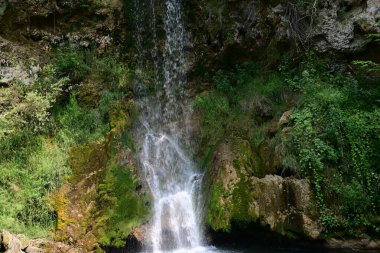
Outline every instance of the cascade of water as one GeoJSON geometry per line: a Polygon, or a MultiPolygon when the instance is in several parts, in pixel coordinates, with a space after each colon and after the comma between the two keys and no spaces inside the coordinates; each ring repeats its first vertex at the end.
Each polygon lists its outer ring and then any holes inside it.
{"type": "Polygon", "coordinates": [[[164,27],[166,34],[163,58],[163,86],[156,96],[145,96],[139,99],[139,106],[141,114],[140,120],[143,127],[142,133],[143,137],[142,148],[139,158],[143,170],[154,199],[154,215],[150,230],[150,245],[153,252],[174,251],[183,250],[187,252],[200,246],[202,241],[196,209],[196,200],[202,175],[198,173],[194,164],[188,156],[183,144],[188,143],[189,135],[187,120],[191,111],[187,109],[184,86],[186,78],[184,44],[185,33],[182,18],[181,4],[179,0],[165,0],[166,14],[164,18],[164,27]]]}

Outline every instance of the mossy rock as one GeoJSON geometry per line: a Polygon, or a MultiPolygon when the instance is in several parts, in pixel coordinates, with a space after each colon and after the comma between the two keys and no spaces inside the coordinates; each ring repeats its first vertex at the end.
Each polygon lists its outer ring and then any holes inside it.
{"type": "Polygon", "coordinates": [[[251,176],[255,175],[259,171],[257,159],[248,142],[238,138],[223,142],[219,148],[214,154],[214,163],[209,173],[216,173],[212,182],[208,182],[209,184],[208,208],[206,214],[207,222],[213,230],[230,231],[232,221],[241,224],[248,223],[257,219],[256,215],[250,211],[250,184],[247,182],[251,176]]]}
{"type": "Polygon", "coordinates": [[[310,189],[308,180],[300,180],[292,178],[283,178],[279,176],[259,174],[266,170],[258,170],[260,165],[255,158],[256,154],[252,150],[248,142],[237,138],[230,141],[224,141],[214,155],[213,164],[212,168],[206,176],[207,197],[206,220],[207,225],[213,230],[227,232],[231,231],[232,226],[243,228],[247,227],[251,224],[260,224],[264,229],[268,228],[279,235],[291,238],[306,237],[316,239],[320,234],[321,228],[317,217],[313,211],[315,207],[310,189]],[[259,178],[258,175],[265,175],[259,178]],[[207,178],[212,176],[212,180],[207,178]],[[309,206],[314,206],[311,210],[309,206]]]}

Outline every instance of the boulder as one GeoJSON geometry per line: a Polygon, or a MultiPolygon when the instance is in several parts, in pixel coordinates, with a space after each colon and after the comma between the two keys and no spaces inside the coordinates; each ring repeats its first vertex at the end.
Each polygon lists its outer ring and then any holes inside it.
{"type": "Polygon", "coordinates": [[[1,233],[2,241],[2,245],[5,249],[6,250],[5,253],[22,253],[22,244],[18,238],[7,231],[6,230],[2,230],[1,233]]]}
{"type": "Polygon", "coordinates": [[[30,242],[30,240],[24,235],[20,235],[22,234],[18,235],[17,236],[17,237],[19,240],[21,244],[21,249],[24,250],[29,246],[30,242]]]}
{"type": "Polygon", "coordinates": [[[351,239],[347,240],[332,238],[327,241],[326,246],[331,248],[340,249],[347,249],[345,248],[354,249],[358,249],[375,250],[379,250],[380,248],[380,240],[371,240],[370,238],[356,239],[351,239]]]}
{"type": "Polygon", "coordinates": [[[261,179],[253,177],[251,181],[253,188],[251,203],[253,212],[256,217],[259,217],[260,221],[270,226],[271,230],[275,231],[286,236],[295,234],[305,236],[312,239],[317,239],[322,230],[317,218],[307,209],[308,205],[312,203],[310,185],[309,181],[305,179],[283,178],[279,176],[267,175],[266,177],[261,179]]]}

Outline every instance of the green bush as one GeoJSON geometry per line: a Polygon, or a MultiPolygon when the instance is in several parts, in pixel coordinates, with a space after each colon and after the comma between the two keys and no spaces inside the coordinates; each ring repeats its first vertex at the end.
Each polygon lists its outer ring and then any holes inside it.
{"type": "Polygon", "coordinates": [[[202,97],[198,97],[195,101],[195,106],[200,112],[202,116],[201,119],[201,136],[202,142],[210,146],[216,145],[225,135],[226,129],[229,123],[233,121],[234,114],[229,104],[228,100],[225,96],[215,93],[202,97]]]}
{"type": "Polygon", "coordinates": [[[33,131],[35,133],[39,134],[47,130],[51,119],[51,109],[56,101],[62,93],[63,88],[67,83],[67,78],[62,78],[60,79],[55,76],[56,72],[54,67],[50,65],[46,65],[39,73],[38,79],[31,84],[27,85],[17,82],[8,88],[1,89],[0,120],[0,140],[11,136],[13,132],[21,128],[33,131]]]}
{"type": "MultiPolygon", "coordinates": [[[[215,78],[215,90],[197,98],[194,105],[200,114],[202,149],[204,156],[204,163],[209,166],[213,150],[222,139],[240,138],[248,141],[253,151],[259,156],[262,143],[275,151],[282,161],[283,171],[287,170],[291,175],[310,179],[321,221],[327,233],[353,236],[359,233],[371,233],[375,234],[380,232],[379,212],[380,208],[380,155],[377,151],[380,144],[380,117],[379,112],[380,90],[377,76],[363,77],[363,72],[355,73],[346,72],[341,66],[320,58],[309,52],[302,62],[285,61],[278,71],[267,70],[260,64],[250,62],[243,64],[228,72],[218,72],[215,78]],[[291,114],[291,121],[274,133],[268,134],[268,129],[272,131],[270,123],[282,114],[285,110],[289,110],[287,96],[296,110],[291,114]]],[[[227,211],[218,205],[216,200],[219,193],[216,185],[215,192],[210,193],[208,213],[206,219],[216,219],[227,211]]],[[[216,224],[208,222],[212,226],[216,224]]]]}
{"type": "Polygon", "coordinates": [[[62,108],[57,112],[56,123],[55,127],[57,132],[57,137],[60,142],[72,142],[69,144],[80,144],[86,142],[103,138],[105,134],[109,129],[109,125],[104,121],[104,117],[99,110],[95,109],[88,108],[80,106],[77,101],[74,94],[70,99],[69,103],[66,107],[62,108]]]}
{"type": "Polygon", "coordinates": [[[124,90],[131,89],[131,77],[130,79],[131,74],[129,69],[123,64],[116,60],[114,57],[107,56],[105,57],[95,59],[95,70],[96,68],[98,78],[104,82],[105,82],[107,88],[111,90],[118,90],[122,89],[124,90]]]}
{"type": "Polygon", "coordinates": [[[262,115],[258,115],[258,111],[265,113],[270,112],[275,105],[283,103],[280,95],[287,90],[281,78],[281,74],[276,71],[269,72],[266,77],[261,74],[264,70],[262,63],[247,62],[237,67],[229,72],[218,71],[215,78],[215,90],[210,92],[206,95],[195,98],[195,108],[200,113],[201,133],[201,140],[204,148],[202,152],[206,153],[210,151],[210,147],[215,146],[221,139],[233,136],[238,136],[249,141],[258,147],[263,139],[264,132],[259,130],[258,124],[262,121],[262,115]]]}
{"type": "Polygon", "coordinates": [[[378,215],[379,205],[379,172],[378,165],[380,160],[376,150],[380,143],[379,134],[379,109],[376,105],[376,100],[380,98],[380,94],[377,89],[369,89],[365,83],[360,83],[350,74],[337,72],[333,74],[325,67],[328,63],[322,63],[309,55],[300,76],[295,77],[296,88],[302,92],[303,96],[296,111],[292,116],[294,124],[291,136],[287,141],[292,151],[298,158],[298,174],[312,179],[315,193],[323,224],[328,232],[333,232],[345,230],[347,234],[355,234],[358,229],[365,227],[370,231],[375,231],[379,229],[379,225],[371,222],[378,215]],[[363,95],[371,92],[371,96],[363,95]]]}
{"type": "Polygon", "coordinates": [[[71,47],[67,46],[62,48],[57,49],[55,56],[55,60],[54,64],[56,68],[59,77],[65,77],[69,76],[71,80],[75,82],[79,82],[83,80],[85,76],[89,74],[91,70],[90,63],[92,56],[92,52],[90,51],[76,50],[71,47]]]}
{"type": "MultiPolygon", "coordinates": [[[[1,205],[0,212],[0,227],[20,233],[24,233],[32,237],[44,237],[48,235],[54,223],[55,217],[54,211],[49,207],[47,199],[51,191],[60,185],[63,179],[70,171],[66,162],[67,158],[66,151],[54,143],[47,139],[40,137],[28,137],[24,140],[33,139],[31,142],[24,143],[23,147],[19,151],[25,149],[23,157],[19,157],[20,153],[0,162],[0,201],[1,205]]],[[[12,143],[14,148],[15,143],[12,143]]]]}

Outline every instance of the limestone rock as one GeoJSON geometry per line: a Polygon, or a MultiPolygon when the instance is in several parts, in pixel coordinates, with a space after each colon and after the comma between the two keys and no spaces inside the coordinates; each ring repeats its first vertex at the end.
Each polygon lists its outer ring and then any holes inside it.
{"type": "Polygon", "coordinates": [[[7,231],[6,230],[2,230],[1,232],[2,238],[2,244],[6,251],[4,252],[7,253],[22,253],[22,245],[19,239],[18,238],[7,231]]]}
{"type": "Polygon", "coordinates": [[[355,52],[363,49],[370,40],[363,35],[366,33],[376,33],[380,32],[380,26],[377,21],[380,17],[380,9],[378,0],[367,0],[365,4],[360,5],[359,1],[345,1],[329,2],[325,8],[318,10],[318,15],[316,19],[316,25],[314,30],[313,37],[322,39],[314,39],[315,47],[318,51],[325,52],[329,50],[335,50],[341,52],[355,52]]]}
{"type": "Polygon", "coordinates": [[[283,114],[280,119],[278,123],[278,127],[281,127],[289,123],[291,114],[293,113],[294,109],[290,109],[292,110],[289,110],[283,113],[283,114]]]}
{"type": "Polygon", "coordinates": [[[149,228],[148,225],[142,225],[142,226],[134,228],[131,234],[136,240],[142,244],[143,244],[147,241],[148,231],[149,228]]]}
{"type": "Polygon", "coordinates": [[[30,246],[32,247],[27,247],[25,250],[26,253],[42,253],[46,252],[42,249],[36,247],[30,246]]]}
{"type": "Polygon", "coordinates": [[[184,9],[188,11],[189,26],[193,50],[189,50],[190,58],[192,65],[201,64],[207,66],[221,65],[224,61],[235,62],[241,62],[254,59],[262,54],[266,57],[276,58],[276,54],[271,54],[276,50],[268,46],[277,43],[291,46],[296,43],[299,48],[314,49],[321,52],[344,53],[350,53],[364,50],[370,41],[366,34],[380,32],[380,25],[378,21],[380,16],[379,0],[362,1],[358,0],[338,0],[334,1],[324,0],[315,1],[315,5],[299,6],[295,7],[291,2],[282,0],[276,1],[252,0],[246,1],[233,1],[233,4],[221,4],[210,10],[206,6],[211,5],[210,1],[201,0],[184,9]],[[290,24],[293,20],[297,20],[295,24],[290,24]],[[308,20],[313,19],[312,25],[308,20]],[[294,25],[298,26],[294,32],[294,25]]]}
{"type": "Polygon", "coordinates": [[[310,198],[311,196],[309,181],[304,179],[301,180],[292,178],[287,178],[285,179],[279,176],[269,175],[262,179],[252,177],[253,192],[252,196],[256,211],[255,215],[269,225],[272,230],[284,235],[287,235],[289,232],[305,236],[312,239],[317,239],[321,231],[321,227],[318,223],[318,220],[307,210],[307,206],[312,202],[310,198]]]}
{"type": "Polygon", "coordinates": [[[29,246],[30,242],[30,240],[24,235],[17,235],[17,237],[19,240],[21,244],[21,249],[24,250],[29,246]]]}
{"type": "Polygon", "coordinates": [[[327,241],[326,246],[332,248],[343,249],[347,248],[354,249],[376,250],[380,249],[380,240],[372,240],[368,238],[360,239],[354,239],[348,240],[336,239],[334,238],[327,241]]]}

